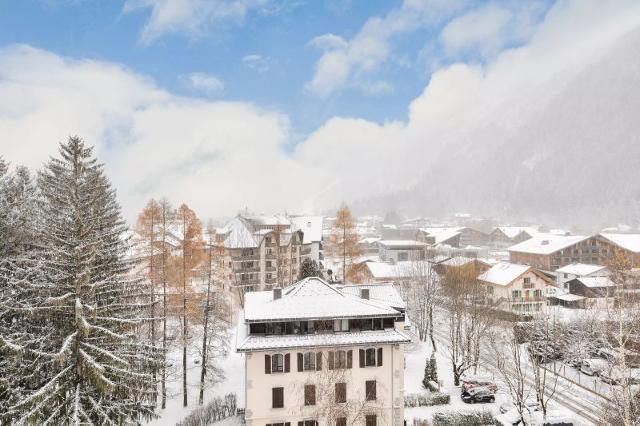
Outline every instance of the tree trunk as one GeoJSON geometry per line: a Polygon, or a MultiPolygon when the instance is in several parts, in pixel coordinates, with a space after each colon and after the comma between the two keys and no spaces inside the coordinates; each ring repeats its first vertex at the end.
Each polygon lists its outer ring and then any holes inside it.
{"type": "Polygon", "coordinates": [[[183,240],[182,261],[183,297],[183,406],[188,406],[187,381],[187,307],[186,284],[187,277],[186,256],[186,232],[187,226],[186,219],[183,215],[183,240]]]}
{"type": "Polygon", "coordinates": [[[433,349],[433,352],[437,352],[436,344],[434,336],[433,317],[433,308],[431,305],[429,308],[429,333],[433,349]]]}
{"type": "Polygon", "coordinates": [[[208,253],[208,272],[207,293],[204,311],[203,338],[202,348],[201,371],[200,384],[199,401],[199,405],[203,405],[205,381],[206,374],[207,356],[208,349],[207,348],[207,338],[209,318],[210,300],[210,291],[212,276],[212,269],[211,265],[212,261],[211,245],[211,241],[210,241],[208,253]]]}
{"type": "Polygon", "coordinates": [[[166,346],[167,340],[167,290],[166,267],[166,250],[165,246],[166,240],[166,206],[163,201],[162,210],[162,266],[161,264],[163,281],[163,329],[162,346],[163,358],[161,376],[161,392],[162,396],[161,407],[162,409],[166,408],[166,401],[167,397],[166,392],[166,354],[167,350],[166,346]]]}

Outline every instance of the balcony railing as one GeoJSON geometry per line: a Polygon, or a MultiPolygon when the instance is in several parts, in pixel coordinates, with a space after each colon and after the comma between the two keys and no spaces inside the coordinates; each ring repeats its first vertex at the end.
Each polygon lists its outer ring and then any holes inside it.
{"type": "Polygon", "coordinates": [[[542,296],[533,296],[529,297],[521,297],[511,298],[510,301],[512,303],[525,303],[542,302],[546,301],[546,297],[542,296]]]}

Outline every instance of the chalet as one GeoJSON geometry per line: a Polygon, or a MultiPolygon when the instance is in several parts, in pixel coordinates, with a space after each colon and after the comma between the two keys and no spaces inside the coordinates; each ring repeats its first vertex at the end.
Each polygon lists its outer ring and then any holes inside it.
{"type": "Polygon", "coordinates": [[[579,277],[571,280],[566,283],[570,294],[583,297],[582,307],[587,308],[595,307],[600,308],[604,308],[614,306],[616,285],[609,277],[603,276],[599,277],[579,277]]]}
{"type": "Polygon", "coordinates": [[[520,314],[532,315],[542,312],[547,303],[547,296],[555,293],[555,284],[553,280],[531,266],[503,262],[495,265],[477,277],[479,284],[485,287],[488,301],[500,309],[520,314]]]}
{"type": "Polygon", "coordinates": [[[608,276],[610,272],[605,266],[577,263],[566,265],[556,270],[556,281],[559,288],[569,289],[566,283],[576,278],[591,277],[599,277],[608,276]]]}
{"type": "Polygon", "coordinates": [[[423,242],[415,240],[379,240],[377,244],[379,248],[379,256],[381,261],[392,263],[403,261],[416,260],[425,260],[425,250],[428,245],[423,242]]]}
{"type": "Polygon", "coordinates": [[[505,248],[530,239],[539,233],[536,228],[532,227],[510,226],[503,226],[497,227],[489,234],[489,241],[490,245],[496,248],[505,248]]]}

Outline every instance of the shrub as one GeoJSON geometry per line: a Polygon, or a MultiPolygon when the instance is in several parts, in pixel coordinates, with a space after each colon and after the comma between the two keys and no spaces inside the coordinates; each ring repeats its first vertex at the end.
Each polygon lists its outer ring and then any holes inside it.
{"type": "Polygon", "coordinates": [[[425,406],[444,405],[450,403],[450,395],[446,393],[436,392],[431,393],[411,394],[405,395],[405,407],[418,407],[425,406]]]}
{"type": "Polygon", "coordinates": [[[433,426],[474,426],[495,425],[496,423],[493,414],[489,411],[468,412],[452,411],[438,411],[433,416],[433,426]]]}
{"type": "Polygon", "coordinates": [[[237,402],[237,398],[235,393],[229,393],[223,397],[216,397],[208,404],[206,406],[200,407],[192,411],[191,414],[175,425],[177,426],[207,426],[212,424],[215,422],[234,415],[236,414],[237,402]]]}

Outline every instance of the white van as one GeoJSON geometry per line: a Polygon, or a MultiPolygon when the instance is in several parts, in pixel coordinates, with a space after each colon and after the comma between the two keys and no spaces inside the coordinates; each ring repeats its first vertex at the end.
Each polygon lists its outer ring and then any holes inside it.
{"type": "Polygon", "coordinates": [[[586,359],[581,362],[580,371],[585,374],[593,376],[598,374],[602,371],[607,368],[607,362],[601,359],[586,359]]]}

